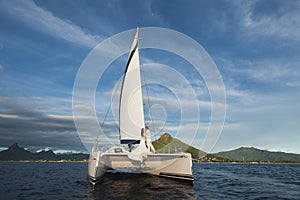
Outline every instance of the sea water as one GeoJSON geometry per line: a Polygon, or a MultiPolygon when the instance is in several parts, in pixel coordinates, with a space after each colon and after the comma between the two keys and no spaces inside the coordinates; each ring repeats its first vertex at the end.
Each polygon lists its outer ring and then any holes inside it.
{"type": "Polygon", "coordinates": [[[129,174],[117,172],[107,173],[99,184],[94,188],[90,185],[87,179],[87,163],[73,162],[59,163],[61,162],[0,162],[0,199],[121,199],[207,199],[300,199],[300,165],[294,164],[205,164],[193,163],[193,171],[195,179],[194,186],[180,181],[143,174],[129,174]]]}

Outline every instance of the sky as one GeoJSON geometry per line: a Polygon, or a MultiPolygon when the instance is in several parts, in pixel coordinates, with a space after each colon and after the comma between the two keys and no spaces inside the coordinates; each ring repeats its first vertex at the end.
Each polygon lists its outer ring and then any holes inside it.
{"type": "MultiPolygon", "coordinates": [[[[243,146],[255,147],[268,150],[300,153],[300,136],[299,131],[300,111],[300,1],[293,0],[253,1],[238,1],[215,0],[211,1],[179,0],[104,1],[64,0],[0,0],[0,150],[6,148],[16,142],[30,150],[52,149],[58,152],[87,152],[76,130],[74,123],[72,108],[72,92],[77,73],[83,61],[97,45],[118,33],[139,27],[157,27],[170,29],[184,34],[193,39],[203,47],[215,63],[222,78],[226,94],[226,116],[222,131],[215,145],[208,151],[215,152],[233,149],[243,146]]],[[[197,130],[189,143],[198,148],[202,147],[206,131],[210,125],[211,113],[210,95],[204,80],[187,61],[169,52],[141,49],[142,69],[145,73],[144,81],[150,82],[163,75],[165,84],[175,88],[175,93],[169,88],[150,84],[142,90],[148,89],[149,97],[152,107],[152,120],[156,127],[155,138],[165,131],[175,136],[179,125],[186,131],[186,135],[177,135],[180,140],[187,141],[188,133],[197,130]],[[195,94],[200,111],[200,116],[194,116],[194,110],[189,101],[189,94],[185,95],[186,89],[177,83],[168,72],[172,70],[179,73],[188,80],[195,94]],[[180,123],[180,112],[176,98],[176,92],[183,94],[181,106],[187,110],[187,121],[180,123]],[[200,122],[195,119],[200,117],[200,122]]],[[[123,55],[110,65],[99,82],[95,99],[96,104],[95,109],[101,123],[112,100],[112,110],[103,129],[111,137],[118,138],[117,122],[113,121],[117,106],[118,93],[119,82],[125,69],[127,55],[123,55]]],[[[149,113],[149,108],[145,107],[145,113],[149,113]]],[[[150,124],[149,116],[144,116],[150,124]]],[[[141,35],[141,46],[144,39],[141,35]]]]}

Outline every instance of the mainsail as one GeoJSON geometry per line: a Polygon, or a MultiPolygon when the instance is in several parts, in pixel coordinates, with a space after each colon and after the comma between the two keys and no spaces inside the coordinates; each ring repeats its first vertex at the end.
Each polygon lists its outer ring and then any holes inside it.
{"type": "Polygon", "coordinates": [[[142,94],[141,82],[140,69],[139,52],[138,47],[138,28],[130,51],[130,52],[125,72],[122,85],[120,99],[119,116],[120,138],[121,144],[135,144],[139,142],[141,135],[141,129],[145,126],[144,117],[143,105],[142,94]]]}

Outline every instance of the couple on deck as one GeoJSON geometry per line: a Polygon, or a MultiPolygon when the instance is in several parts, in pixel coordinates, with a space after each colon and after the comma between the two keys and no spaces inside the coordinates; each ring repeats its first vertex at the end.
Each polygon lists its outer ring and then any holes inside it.
{"type": "Polygon", "coordinates": [[[151,139],[151,134],[148,126],[145,126],[145,128],[142,128],[141,131],[141,136],[142,138],[145,142],[145,144],[148,149],[149,151],[150,149],[150,151],[155,153],[155,149],[152,144],[151,139]]]}

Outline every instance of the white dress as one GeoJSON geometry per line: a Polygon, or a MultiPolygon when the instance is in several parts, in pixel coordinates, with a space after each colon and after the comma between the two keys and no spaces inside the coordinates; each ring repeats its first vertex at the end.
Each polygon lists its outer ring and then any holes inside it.
{"type": "Polygon", "coordinates": [[[147,129],[145,133],[146,139],[147,147],[150,151],[155,153],[155,149],[153,145],[152,146],[151,138],[151,134],[149,128],[148,131],[147,129]]]}

